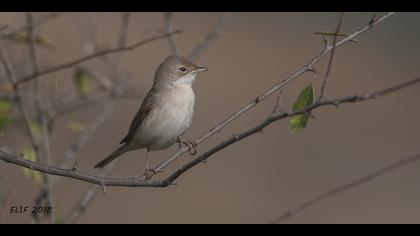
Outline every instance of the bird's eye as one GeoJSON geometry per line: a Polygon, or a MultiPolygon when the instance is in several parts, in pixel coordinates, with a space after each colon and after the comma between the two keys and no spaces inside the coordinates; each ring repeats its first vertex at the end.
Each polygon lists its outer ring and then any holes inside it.
{"type": "Polygon", "coordinates": [[[186,72],[187,69],[185,67],[181,66],[180,68],[179,66],[179,71],[184,72],[186,72]]]}

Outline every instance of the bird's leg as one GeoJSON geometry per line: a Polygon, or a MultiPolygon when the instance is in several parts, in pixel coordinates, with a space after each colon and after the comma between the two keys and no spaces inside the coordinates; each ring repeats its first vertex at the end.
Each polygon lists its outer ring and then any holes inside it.
{"type": "Polygon", "coordinates": [[[179,147],[185,146],[187,149],[190,155],[195,155],[197,152],[196,147],[198,146],[197,142],[196,142],[192,140],[184,141],[181,136],[178,139],[179,147]]]}
{"type": "Polygon", "coordinates": [[[178,145],[178,149],[181,148],[182,148],[182,143],[183,141],[182,136],[179,136],[177,141],[178,145]]]}
{"type": "Polygon", "coordinates": [[[146,154],[146,161],[145,174],[146,180],[151,180],[152,176],[156,173],[155,172],[154,170],[149,168],[149,149],[147,149],[146,154]]]}

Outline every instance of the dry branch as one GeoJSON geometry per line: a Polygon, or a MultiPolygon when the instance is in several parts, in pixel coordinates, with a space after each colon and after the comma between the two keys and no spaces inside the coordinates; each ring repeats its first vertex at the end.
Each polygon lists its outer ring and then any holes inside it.
{"type": "Polygon", "coordinates": [[[347,96],[335,99],[319,101],[304,109],[292,112],[281,112],[271,114],[266,120],[252,128],[238,135],[235,135],[217,145],[177,170],[165,179],[156,181],[146,181],[143,177],[121,178],[106,178],[85,173],[72,169],[65,169],[54,167],[24,159],[18,156],[13,155],[0,151],[0,159],[6,162],[48,174],[61,176],[71,178],[101,186],[113,186],[136,187],[166,187],[170,185],[178,178],[187,171],[193,167],[201,163],[217,152],[239,141],[259,132],[272,123],[279,120],[310,112],[320,107],[327,106],[339,106],[339,104],[361,102],[366,101],[399,91],[420,82],[420,77],[419,77],[412,80],[375,92],[359,96],[347,96]]]}
{"type": "Polygon", "coordinates": [[[61,65],[56,66],[36,73],[33,73],[18,80],[14,85],[16,87],[33,79],[42,76],[49,74],[69,68],[77,65],[81,63],[103,56],[120,52],[129,51],[133,50],[139,47],[154,41],[164,38],[168,37],[171,35],[181,33],[180,29],[170,33],[167,33],[152,37],[138,42],[129,46],[123,47],[119,47],[111,49],[107,49],[102,51],[96,52],[91,54],[61,65]]]}

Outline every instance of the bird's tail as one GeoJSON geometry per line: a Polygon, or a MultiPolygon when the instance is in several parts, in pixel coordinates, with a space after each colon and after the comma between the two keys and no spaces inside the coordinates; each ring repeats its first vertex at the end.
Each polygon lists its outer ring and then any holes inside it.
{"type": "Polygon", "coordinates": [[[123,145],[109,155],[104,159],[95,165],[95,168],[102,168],[104,167],[121,155],[129,150],[126,145],[123,145]]]}

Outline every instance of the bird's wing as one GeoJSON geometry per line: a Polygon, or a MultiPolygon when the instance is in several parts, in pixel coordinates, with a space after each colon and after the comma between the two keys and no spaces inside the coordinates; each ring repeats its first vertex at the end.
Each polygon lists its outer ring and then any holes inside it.
{"type": "Polygon", "coordinates": [[[125,138],[119,143],[121,144],[125,144],[130,143],[135,133],[149,113],[152,109],[153,104],[152,101],[152,97],[154,93],[154,88],[152,88],[145,97],[139,110],[135,116],[130,126],[129,132],[125,138]]]}

